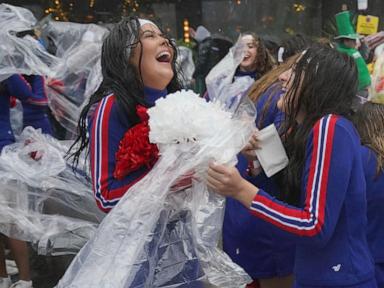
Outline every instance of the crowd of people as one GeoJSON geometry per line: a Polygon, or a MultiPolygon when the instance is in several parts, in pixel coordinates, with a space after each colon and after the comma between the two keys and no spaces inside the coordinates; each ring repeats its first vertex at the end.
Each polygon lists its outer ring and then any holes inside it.
{"type": "MultiPolygon", "coordinates": [[[[335,15],[339,36],[325,43],[297,34],[277,45],[272,45],[252,32],[242,32],[237,44],[224,37],[214,37],[202,25],[196,32],[195,72],[187,87],[183,87],[182,72],[178,60],[178,48],[154,22],[136,17],[125,18],[111,28],[100,47],[101,80],[97,90],[82,104],[77,128],[67,155],[74,171],[81,171],[82,158],[86,153],[89,166],[89,185],[93,190],[96,206],[105,213],[110,213],[137,183],[148,177],[162,156],[157,145],[150,142],[149,110],[169,94],[191,87],[208,103],[218,101],[209,80],[217,64],[233,56],[234,70],[220,71],[231,79],[229,85],[241,83],[244,93],[229,95],[223,105],[232,112],[248,101],[255,111],[254,128],[246,144],[237,155],[236,166],[209,159],[203,173],[189,171],[170,184],[170,193],[180,193],[200,182],[209,187],[210,193],[222,195],[226,200],[222,221],[222,250],[249,275],[247,288],[329,287],[364,288],[384,287],[384,227],[382,223],[384,202],[384,103],[383,99],[384,53],[375,53],[375,70],[370,72],[359,50],[360,37],[354,31],[348,10],[335,15]],[[286,162],[273,163],[277,150],[261,156],[273,144],[261,136],[272,126],[277,132],[273,141],[283,144],[286,162]]],[[[57,114],[50,112],[47,92],[46,75],[15,73],[6,77],[0,84],[0,151],[16,141],[12,127],[10,112],[16,101],[22,104],[23,128],[30,126],[56,138],[60,119],[57,114]]],[[[211,280],[204,277],[206,268],[199,259],[199,251],[192,252],[194,261],[182,259],[154,240],[149,242],[148,254],[154,255],[146,266],[138,267],[133,281],[112,287],[206,287],[211,280]],[[165,282],[158,280],[173,271],[158,269],[164,262],[171,267],[185,261],[183,268],[165,282]],[[183,283],[175,281],[182,274],[183,283]]],[[[2,246],[0,250],[0,288],[32,288],[26,241],[2,234],[2,246]],[[9,248],[19,271],[17,282],[13,283],[7,274],[4,250],[5,246],[9,248]]],[[[188,214],[180,213],[172,223],[189,232],[188,214]]],[[[183,235],[167,226],[166,234],[176,242],[183,235]]],[[[30,156],[37,162],[40,156],[35,153],[30,156]]],[[[63,282],[57,287],[70,287],[63,282]]]]}

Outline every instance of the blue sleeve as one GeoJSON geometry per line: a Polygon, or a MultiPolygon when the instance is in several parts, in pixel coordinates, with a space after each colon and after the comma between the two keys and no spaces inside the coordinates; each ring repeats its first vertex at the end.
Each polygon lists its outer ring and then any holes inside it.
{"type": "Polygon", "coordinates": [[[256,124],[259,129],[263,129],[271,124],[275,125],[278,130],[284,119],[284,113],[278,109],[277,104],[282,95],[282,91],[280,85],[273,85],[267,89],[260,97],[256,103],[257,116],[256,120],[256,124]]]}
{"type": "Polygon", "coordinates": [[[90,163],[93,189],[96,201],[100,209],[107,212],[114,207],[130,187],[146,175],[149,169],[143,167],[129,174],[123,179],[119,180],[114,177],[114,173],[116,166],[116,159],[115,155],[118,150],[120,141],[128,129],[128,125],[123,125],[118,118],[115,99],[113,95],[109,95],[102,100],[95,111],[91,120],[90,139],[90,163]]]}
{"type": "Polygon", "coordinates": [[[333,234],[349,187],[349,183],[351,175],[354,156],[358,153],[353,146],[350,132],[342,125],[338,125],[338,116],[330,115],[319,120],[314,127],[306,148],[306,162],[303,173],[303,186],[305,198],[302,208],[298,208],[277,200],[262,190],[256,195],[250,209],[253,214],[273,224],[290,233],[294,237],[296,242],[305,244],[322,246],[326,244],[333,234]]]}
{"type": "Polygon", "coordinates": [[[41,106],[47,106],[48,104],[48,99],[45,88],[45,81],[43,76],[36,75],[32,75],[30,79],[31,79],[30,82],[33,94],[32,104],[38,105],[41,106]]]}
{"type": "Polygon", "coordinates": [[[32,76],[32,80],[36,78],[36,81],[32,81],[30,84],[23,76],[18,74],[14,74],[6,80],[7,88],[10,95],[15,97],[19,99],[20,101],[35,105],[43,106],[47,106],[48,102],[44,91],[44,80],[42,76],[32,76]]]}
{"type": "Polygon", "coordinates": [[[22,76],[18,74],[14,74],[6,80],[6,82],[7,88],[11,96],[13,96],[17,98],[21,101],[26,101],[30,98],[33,97],[31,86],[22,76]]]}

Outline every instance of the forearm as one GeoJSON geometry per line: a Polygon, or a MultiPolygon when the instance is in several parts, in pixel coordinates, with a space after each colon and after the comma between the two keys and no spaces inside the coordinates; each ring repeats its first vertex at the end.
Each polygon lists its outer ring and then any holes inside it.
{"type": "Polygon", "coordinates": [[[242,180],[243,182],[241,186],[240,192],[237,194],[236,194],[234,198],[241,203],[247,208],[250,208],[253,200],[259,191],[259,189],[255,186],[249,182],[245,180],[242,180]]]}

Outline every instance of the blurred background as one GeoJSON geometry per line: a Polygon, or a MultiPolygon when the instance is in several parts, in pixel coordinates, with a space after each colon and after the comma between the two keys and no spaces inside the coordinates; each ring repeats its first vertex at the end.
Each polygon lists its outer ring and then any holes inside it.
{"type": "MultiPolygon", "coordinates": [[[[358,12],[358,1],[353,0],[261,0],[137,0],[3,0],[0,3],[8,3],[13,5],[25,7],[33,11],[38,20],[49,14],[56,20],[84,23],[96,23],[100,24],[115,22],[123,16],[136,15],[155,20],[173,37],[179,39],[183,38],[189,27],[195,28],[199,25],[204,25],[210,32],[223,34],[233,39],[241,32],[251,30],[264,37],[269,36],[273,38],[284,38],[297,33],[301,33],[314,37],[325,37],[330,38],[336,35],[336,30],[334,20],[334,15],[341,10],[349,10],[354,14],[384,15],[384,0],[367,0],[367,9],[358,12]]],[[[383,23],[380,23],[379,30],[383,30],[383,23]]]]}

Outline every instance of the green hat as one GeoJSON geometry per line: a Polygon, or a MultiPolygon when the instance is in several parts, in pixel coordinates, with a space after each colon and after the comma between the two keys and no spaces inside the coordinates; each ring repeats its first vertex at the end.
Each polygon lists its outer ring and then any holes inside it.
{"type": "Polygon", "coordinates": [[[336,24],[339,36],[335,37],[335,39],[339,39],[344,38],[357,40],[360,37],[356,33],[353,27],[350,18],[351,20],[350,12],[348,11],[344,11],[335,15],[336,20],[336,24]]]}

